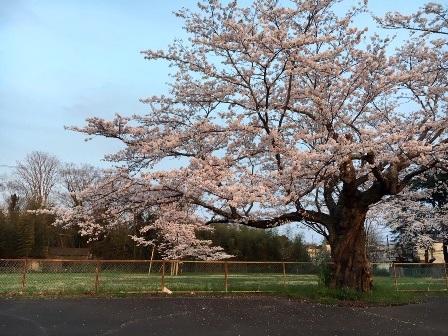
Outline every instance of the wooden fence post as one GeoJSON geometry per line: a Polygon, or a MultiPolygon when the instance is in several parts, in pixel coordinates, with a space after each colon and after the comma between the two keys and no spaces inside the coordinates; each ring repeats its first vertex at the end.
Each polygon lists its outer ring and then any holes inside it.
{"type": "Polygon", "coordinates": [[[148,275],[152,274],[151,273],[151,271],[153,260],[155,248],[155,245],[153,245],[153,249],[152,250],[150,263],[148,271],[148,275]]]}

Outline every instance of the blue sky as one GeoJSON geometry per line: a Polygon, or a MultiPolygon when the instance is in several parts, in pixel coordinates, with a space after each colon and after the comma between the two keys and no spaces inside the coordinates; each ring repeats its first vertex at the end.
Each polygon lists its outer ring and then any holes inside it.
{"type": "Polygon", "coordinates": [[[0,146],[0,165],[12,166],[34,150],[44,151],[56,155],[64,162],[88,163],[100,166],[106,165],[100,161],[104,154],[115,152],[118,144],[111,140],[96,139],[85,144],[83,134],[64,130],[63,125],[83,125],[85,118],[93,115],[111,119],[116,111],[125,115],[147,112],[147,107],[138,100],[163,91],[168,71],[160,63],[145,61],[139,51],[151,48],[162,49],[176,36],[182,36],[181,22],[171,12],[181,6],[182,1],[121,1],[114,0],[100,1],[74,0],[70,1],[42,0],[36,1],[0,0],[0,146]]]}
{"type": "MultiPolygon", "coordinates": [[[[87,163],[106,168],[108,164],[101,161],[103,155],[115,152],[120,145],[112,140],[98,138],[86,143],[83,134],[64,130],[63,125],[84,125],[85,117],[96,116],[111,119],[115,112],[126,115],[147,113],[148,106],[140,103],[139,99],[165,92],[169,69],[163,63],[145,61],[139,51],[149,49],[163,49],[176,37],[183,37],[182,21],[173,15],[172,11],[183,7],[194,7],[198,0],[128,0],[0,0],[0,173],[11,171],[7,166],[13,166],[33,150],[44,151],[57,156],[63,162],[87,163]]],[[[389,11],[413,12],[425,2],[419,0],[370,0],[372,9],[379,14],[389,11]]]]}

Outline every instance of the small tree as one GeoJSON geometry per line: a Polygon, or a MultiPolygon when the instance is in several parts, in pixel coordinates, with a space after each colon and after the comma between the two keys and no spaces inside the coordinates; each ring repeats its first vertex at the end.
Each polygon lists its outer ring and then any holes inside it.
{"type": "Polygon", "coordinates": [[[79,205],[71,209],[54,207],[51,212],[57,216],[56,225],[67,227],[78,227],[81,235],[89,237],[89,241],[103,241],[113,234],[115,229],[126,228],[137,244],[144,246],[153,246],[157,243],[157,248],[164,259],[189,259],[212,260],[230,258],[228,254],[224,253],[222,248],[212,245],[211,241],[198,239],[195,233],[199,230],[213,230],[213,227],[204,227],[198,219],[193,207],[187,203],[178,203],[176,207],[168,206],[162,203],[158,204],[153,203],[154,193],[168,193],[161,191],[156,191],[147,193],[133,184],[134,180],[122,172],[118,174],[110,175],[96,185],[92,185],[78,195],[79,205]],[[117,188],[121,189],[122,193],[116,193],[117,188]],[[143,219],[145,213],[146,220],[143,219]]]}

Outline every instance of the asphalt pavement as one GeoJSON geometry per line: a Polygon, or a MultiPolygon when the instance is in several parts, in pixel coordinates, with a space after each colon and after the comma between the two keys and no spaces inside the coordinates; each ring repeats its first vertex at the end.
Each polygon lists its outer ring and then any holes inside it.
{"type": "Polygon", "coordinates": [[[448,335],[448,320],[447,315],[448,297],[436,297],[428,298],[426,303],[401,306],[361,308],[320,305],[287,299],[258,296],[250,297],[194,297],[106,298],[44,299],[0,299],[0,336],[6,336],[87,335],[97,336],[110,335],[123,336],[146,335],[181,336],[224,335],[258,336],[265,335],[297,336],[350,335],[384,335],[429,336],[448,335]]]}

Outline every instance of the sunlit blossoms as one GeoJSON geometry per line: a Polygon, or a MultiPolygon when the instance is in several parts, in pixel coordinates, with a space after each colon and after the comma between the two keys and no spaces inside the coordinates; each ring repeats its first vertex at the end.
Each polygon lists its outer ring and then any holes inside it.
{"type": "Polygon", "coordinates": [[[186,204],[165,204],[156,200],[165,197],[169,197],[169,193],[165,191],[149,191],[143,190],[136,185],[139,181],[131,178],[125,173],[116,171],[113,175],[107,174],[103,181],[77,193],[73,197],[80,200],[80,204],[71,209],[59,208],[55,207],[49,212],[57,216],[57,221],[53,224],[62,226],[77,225],[82,236],[88,236],[92,240],[102,240],[108,235],[109,231],[120,226],[134,227],[137,235],[132,238],[141,245],[156,248],[166,259],[177,260],[182,259],[219,260],[231,257],[220,247],[211,246],[211,241],[201,240],[196,237],[197,231],[212,230],[212,228],[203,225],[200,218],[195,214],[193,205],[186,204]],[[147,236],[148,231],[152,231],[153,235],[147,236]]]}

